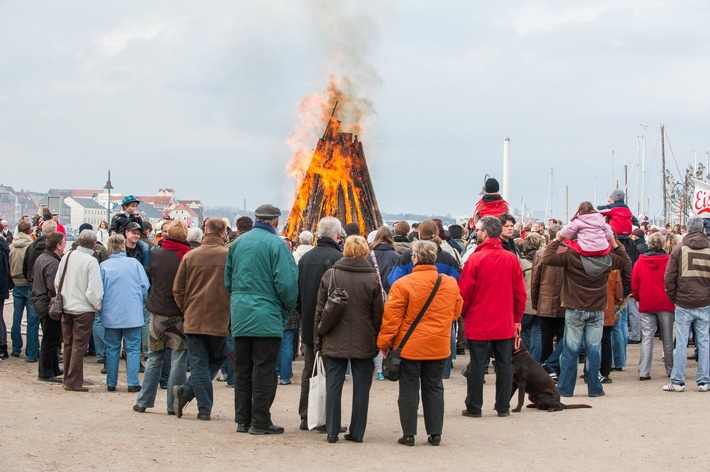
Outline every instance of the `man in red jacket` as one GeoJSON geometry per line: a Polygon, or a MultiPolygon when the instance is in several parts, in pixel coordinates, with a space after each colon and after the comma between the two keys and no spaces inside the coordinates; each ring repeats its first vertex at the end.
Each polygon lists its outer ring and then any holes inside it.
{"type": "Polygon", "coordinates": [[[499,417],[509,416],[509,411],[512,383],[512,369],[511,362],[516,324],[521,322],[526,302],[526,289],[520,264],[516,256],[503,248],[500,238],[502,227],[500,220],[495,217],[483,217],[476,225],[478,246],[465,265],[460,277],[459,286],[463,301],[462,315],[464,320],[464,328],[471,356],[470,372],[467,378],[467,386],[466,409],[462,411],[462,416],[481,417],[483,398],[483,385],[488,343],[491,343],[496,362],[496,396],[495,407],[499,417]]]}

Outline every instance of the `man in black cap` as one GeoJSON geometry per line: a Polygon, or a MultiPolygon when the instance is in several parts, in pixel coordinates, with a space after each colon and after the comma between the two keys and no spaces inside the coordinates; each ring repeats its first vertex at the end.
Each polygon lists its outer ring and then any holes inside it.
{"type": "Polygon", "coordinates": [[[272,205],[266,204],[256,208],[254,228],[236,239],[230,247],[224,273],[225,287],[230,294],[231,328],[234,339],[235,369],[235,420],[238,424],[237,431],[258,435],[283,433],[285,428],[272,424],[270,408],[274,400],[277,386],[276,364],[280,350],[281,339],[291,310],[295,308],[298,291],[298,270],[294,259],[285,242],[276,232],[279,222],[280,210],[272,205]]]}

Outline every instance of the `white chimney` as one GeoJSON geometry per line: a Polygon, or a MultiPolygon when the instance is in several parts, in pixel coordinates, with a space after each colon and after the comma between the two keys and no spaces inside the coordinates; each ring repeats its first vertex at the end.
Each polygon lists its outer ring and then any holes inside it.
{"type": "Polygon", "coordinates": [[[503,174],[502,179],[503,181],[502,196],[504,200],[509,201],[510,174],[510,138],[506,137],[504,140],[503,151],[503,174]]]}

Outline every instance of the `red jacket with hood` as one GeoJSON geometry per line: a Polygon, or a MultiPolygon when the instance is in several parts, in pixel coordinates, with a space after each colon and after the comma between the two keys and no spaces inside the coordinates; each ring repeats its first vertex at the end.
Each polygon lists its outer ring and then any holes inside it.
{"type": "Polygon", "coordinates": [[[664,277],[666,269],[670,256],[664,252],[650,252],[641,255],[633,267],[631,284],[633,296],[639,302],[639,311],[643,313],[652,313],[662,311],[672,312],[676,309],[673,303],[666,295],[664,277]]]}

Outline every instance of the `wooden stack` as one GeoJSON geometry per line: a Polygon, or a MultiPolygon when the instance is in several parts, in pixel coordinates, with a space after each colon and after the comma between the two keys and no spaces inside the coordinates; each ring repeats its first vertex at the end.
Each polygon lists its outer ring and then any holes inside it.
{"type": "Polygon", "coordinates": [[[383,225],[365,157],[362,144],[354,133],[340,133],[341,122],[331,117],[323,137],[319,140],[308,169],[300,187],[287,222],[283,229],[282,234],[295,241],[301,231],[308,230],[316,234],[317,225],[320,219],[326,216],[333,216],[339,219],[343,225],[354,222],[360,226],[361,235],[365,235],[383,225]]]}

